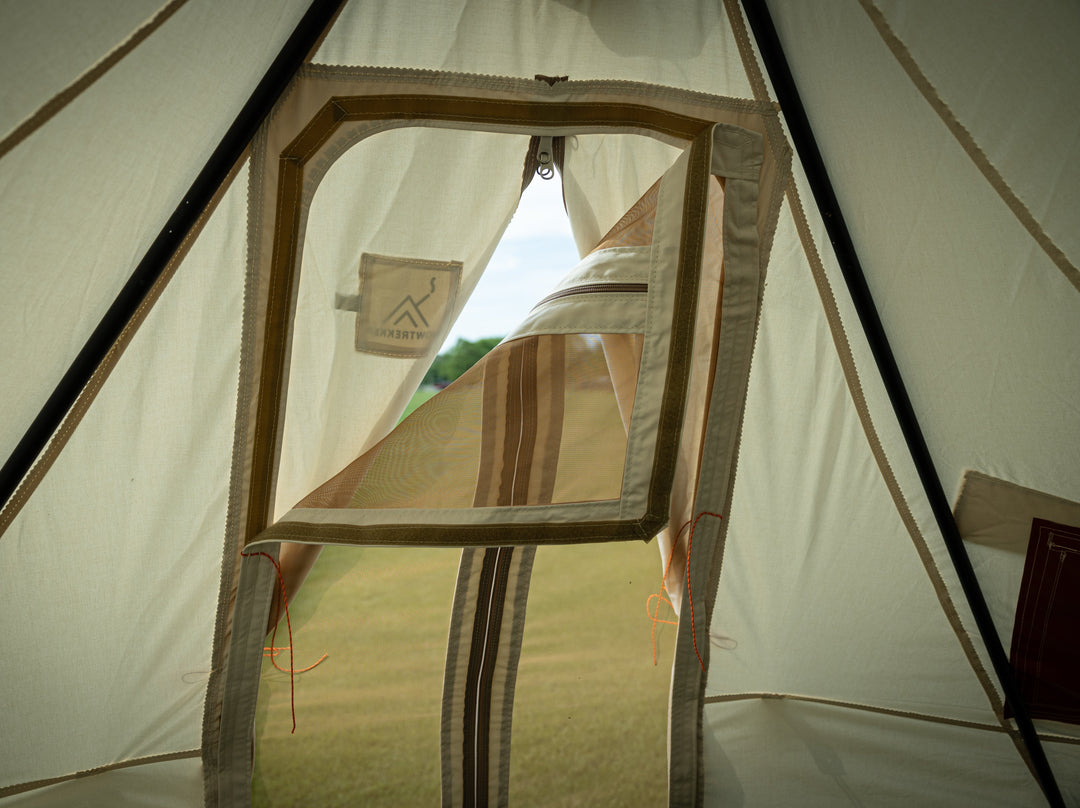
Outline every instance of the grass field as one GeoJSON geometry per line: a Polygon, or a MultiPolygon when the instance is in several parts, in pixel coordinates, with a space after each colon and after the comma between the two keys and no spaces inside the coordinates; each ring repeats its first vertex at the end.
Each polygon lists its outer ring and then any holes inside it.
{"type": "MultiPolygon", "coordinates": [[[[373,806],[434,806],[440,804],[440,719],[443,666],[459,549],[363,548],[328,546],[290,608],[296,669],[301,669],[328,655],[315,669],[295,676],[296,732],[291,734],[289,677],[264,660],[256,720],[256,752],[253,797],[254,806],[373,806]]],[[[510,788],[514,808],[573,806],[625,808],[666,804],[666,722],[673,626],[658,625],[660,665],[654,666],[646,600],[659,588],[660,566],[655,544],[630,543],[539,548],[534,568],[514,706],[510,788]]],[[[406,410],[406,415],[436,393],[433,388],[419,390],[406,410]]],[[[275,644],[289,644],[283,621],[275,644]]],[[[287,649],[276,658],[282,669],[290,666],[287,649]]]]}
{"type": "Polygon", "coordinates": [[[409,415],[422,404],[439,392],[438,389],[432,386],[421,386],[414,394],[402,414],[399,422],[409,415]]]}
{"type": "MultiPolygon", "coordinates": [[[[329,657],[315,669],[296,677],[297,732],[291,736],[289,677],[265,662],[257,715],[257,750],[253,797],[255,806],[430,806],[439,804],[439,718],[443,659],[459,550],[327,547],[291,608],[297,669],[308,666],[325,652],[329,657]]],[[[511,770],[511,803],[515,806],[654,806],[665,802],[666,711],[673,627],[663,626],[659,666],[653,667],[646,599],[657,588],[660,575],[655,545],[630,544],[541,548],[537,554],[516,695],[511,770]]],[[[288,668],[287,651],[277,661],[288,668]]],[[[279,632],[278,646],[288,643],[279,632]]]]}

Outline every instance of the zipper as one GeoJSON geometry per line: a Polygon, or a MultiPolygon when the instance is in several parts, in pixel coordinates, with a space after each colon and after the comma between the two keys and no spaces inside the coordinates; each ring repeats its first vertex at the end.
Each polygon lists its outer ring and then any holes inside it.
{"type": "Polygon", "coordinates": [[[555,172],[553,139],[551,136],[543,135],[539,139],[535,157],[537,164],[536,172],[543,180],[549,180],[554,177],[555,172]]]}
{"type": "Polygon", "coordinates": [[[549,302],[566,297],[583,294],[596,293],[648,293],[648,283],[636,283],[624,282],[622,283],[596,283],[584,284],[555,292],[543,299],[533,307],[535,309],[549,302]]]}

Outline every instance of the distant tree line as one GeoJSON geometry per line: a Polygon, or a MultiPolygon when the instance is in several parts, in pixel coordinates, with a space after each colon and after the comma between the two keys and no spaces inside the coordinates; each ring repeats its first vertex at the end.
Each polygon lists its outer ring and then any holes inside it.
{"type": "Polygon", "coordinates": [[[421,384],[429,385],[444,386],[452,382],[477,362],[502,340],[502,337],[490,337],[472,341],[459,338],[453,347],[439,354],[433,362],[421,384]]]}

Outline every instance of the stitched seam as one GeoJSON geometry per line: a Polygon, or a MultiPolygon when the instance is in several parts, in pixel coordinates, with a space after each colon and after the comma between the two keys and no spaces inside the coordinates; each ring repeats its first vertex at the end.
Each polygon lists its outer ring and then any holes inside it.
{"type": "Polygon", "coordinates": [[[37,780],[0,787],[0,799],[13,795],[73,780],[87,778],[112,771],[139,766],[198,757],[200,753],[200,749],[192,749],[183,751],[143,757],[113,763],[56,777],[37,780]]]}
{"type": "Polygon", "coordinates": [[[706,704],[717,704],[745,700],[788,700],[869,712],[916,720],[950,725],[1005,734],[1008,730],[1001,725],[971,721],[930,714],[847,701],[818,697],[785,693],[752,692],[709,696],[704,699],[706,704]]]}
{"type": "MultiPolygon", "coordinates": [[[[833,293],[807,222],[793,174],[789,178],[786,193],[800,240],[818,291],[837,353],[857,414],[882,477],[928,575],[943,611],[987,697],[993,711],[1028,766],[1032,767],[1027,750],[1017,730],[1007,723],[1004,717],[1004,706],[988,674],[975,650],[974,644],[962,622],[920,529],[912,514],[881,443],[869,411],[848,340],[833,293]]],[[[764,78],[746,31],[741,11],[732,0],[725,0],[742,60],[759,100],[769,99],[764,78]]]]}
{"type": "Polygon", "coordinates": [[[488,74],[464,73],[450,73],[428,69],[387,68],[371,66],[334,65],[323,63],[312,63],[302,68],[302,75],[316,79],[344,81],[384,81],[414,84],[419,80],[428,80],[440,86],[521,92],[526,92],[536,95],[561,95],[568,91],[616,93],[632,97],[662,98],[678,102],[698,104],[736,111],[761,112],[767,108],[757,100],[730,96],[723,96],[644,82],[613,80],[586,80],[561,82],[551,87],[532,79],[518,79],[488,74]]]}
{"type": "Polygon", "coordinates": [[[0,539],[49,471],[87,412],[137,332],[175,274],[177,270],[247,159],[250,151],[245,150],[193,226],[182,240],[163,270],[130,317],[38,458],[19,484],[0,514],[0,539]]]}
{"type": "Polygon", "coordinates": [[[923,72],[910,52],[889,25],[884,15],[871,0],[859,0],[860,4],[884,42],[914,85],[998,195],[1043,251],[1076,289],[1080,292],[1080,270],[1070,262],[1063,250],[1055,243],[979,146],[969,131],[958,119],[923,72]]]}
{"type": "Polygon", "coordinates": [[[73,82],[39,108],[20,124],[6,137],[0,140],[0,160],[6,155],[62,111],[101,78],[171,17],[188,0],[173,0],[154,15],[149,21],[129,35],[127,39],[118,45],[102,59],[83,73],[73,82]]]}

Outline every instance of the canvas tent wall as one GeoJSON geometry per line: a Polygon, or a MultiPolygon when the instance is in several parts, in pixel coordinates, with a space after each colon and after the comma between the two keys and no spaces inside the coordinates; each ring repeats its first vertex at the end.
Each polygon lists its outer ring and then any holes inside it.
{"type": "MultiPolygon", "coordinates": [[[[729,255],[670,700],[670,804],[1080,804],[1080,733],[1076,723],[1074,536],[1080,523],[1080,18],[1074,4],[664,3],[41,3],[0,7],[4,106],[0,107],[2,456],[27,459],[20,441],[145,254],[174,244],[132,315],[27,460],[4,466],[16,489],[0,513],[0,613],[6,639],[0,667],[0,804],[231,804],[245,800],[254,679],[249,672],[274,585],[271,566],[258,558],[240,561],[241,548],[277,554],[276,539],[343,540],[324,533],[287,535],[290,509],[387,433],[436,347],[403,359],[356,351],[356,312],[333,307],[338,294],[356,296],[362,253],[461,262],[462,283],[451,309],[462,306],[520,192],[522,165],[539,135],[576,137],[561,166],[568,210],[582,254],[674,163],[686,175],[754,183],[758,195],[723,234],[752,233],[756,261],[729,255]],[[922,457],[862,295],[847,289],[852,254],[857,258],[928,452],[922,457]],[[948,548],[952,508],[992,630],[948,548]],[[361,132],[374,106],[410,97],[393,119],[414,124],[361,132]],[[1007,706],[993,645],[1011,656],[1022,698],[1007,706]],[[298,286],[273,290],[270,268],[285,254],[300,268],[298,286]],[[305,214],[284,228],[277,205],[291,187],[305,214]],[[323,120],[333,155],[301,139],[323,120]],[[735,269],[752,266],[761,284],[746,292],[735,269]],[[208,160],[225,168],[217,182],[196,182],[208,160]],[[282,95],[290,64],[309,55],[306,66],[282,95]],[[179,233],[191,187],[194,227],[179,233]],[[701,162],[701,147],[735,162],[701,162]],[[514,120],[487,109],[517,108],[514,120]]],[[[518,547],[575,537],[550,526],[478,543],[518,547]]],[[[686,245],[694,204],[689,194],[672,214],[673,244],[686,245]]],[[[652,255],[655,278],[679,278],[686,261],[652,255]]],[[[618,512],[656,531],[656,510],[618,512]]]]}

